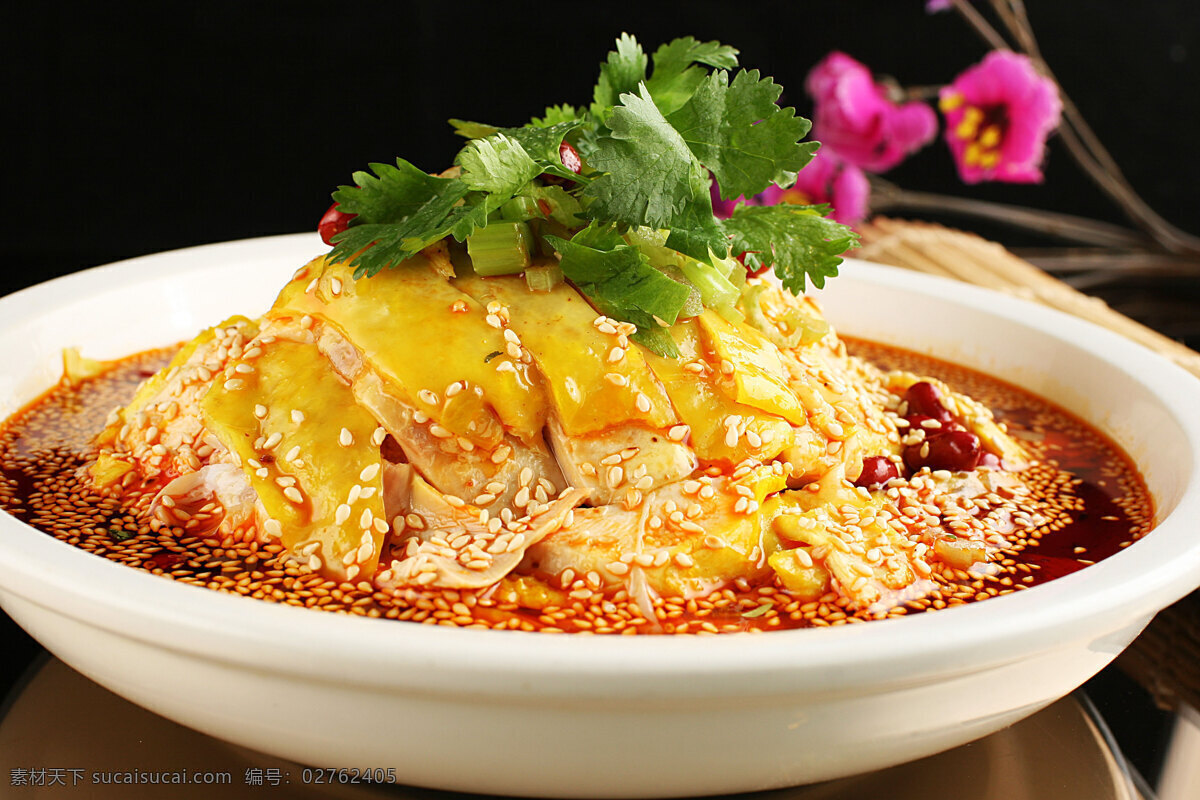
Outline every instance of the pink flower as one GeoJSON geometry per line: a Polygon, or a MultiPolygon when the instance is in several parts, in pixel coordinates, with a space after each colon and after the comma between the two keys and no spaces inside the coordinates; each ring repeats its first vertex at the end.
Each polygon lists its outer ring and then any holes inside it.
{"type": "Polygon", "coordinates": [[[949,10],[952,8],[952,4],[951,0],[927,0],[926,5],[926,13],[936,13],[949,10]]]}
{"type": "Polygon", "coordinates": [[[978,64],[967,69],[939,94],[939,106],[945,118],[945,139],[956,161],[961,179],[968,184],[991,180],[1018,183],[1040,182],[1043,178],[1040,166],[1045,154],[1046,139],[1060,122],[1061,104],[1054,81],[1037,74],[1029,57],[1007,51],[992,51],[978,64]]]}
{"type": "Polygon", "coordinates": [[[896,103],[889,99],[886,87],[875,81],[869,68],[841,52],[833,52],[815,66],[808,76],[805,88],[814,99],[813,138],[834,149],[844,161],[871,172],[886,171],[932,140],[937,133],[937,117],[930,107],[920,102],[896,103]]]}
{"type": "Polygon", "coordinates": [[[836,152],[828,148],[822,148],[819,154],[799,172],[795,185],[787,190],[772,186],[759,197],[763,205],[782,203],[792,203],[804,205],[828,204],[833,208],[829,217],[846,224],[852,224],[862,220],[867,215],[867,205],[870,189],[866,174],[856,166],[841,159],[836,152]]]}
{"type": "Polygon", "coordinates": [[[773,185],[763,192],[749,199],[742,197],[731,200],[721,200],[714,184],[711,190],[714,212],[718,218],[728,218],[740,201],[748,205],[772,205],[783,203],[806,205],[830,204],[831,210],[830,217],[845,224],[852,224],[866,217],[870,187],[865,173],[857,167],[840,159],[834,151],[824,146],[817,156],[799,172],[795,185],[786,189],[773,185]]]}

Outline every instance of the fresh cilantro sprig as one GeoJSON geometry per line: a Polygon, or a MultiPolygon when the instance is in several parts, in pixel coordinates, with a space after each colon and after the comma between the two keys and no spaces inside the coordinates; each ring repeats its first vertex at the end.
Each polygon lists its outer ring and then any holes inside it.
{"type": "Polygon", "coordinates": [[[463,242],[520,197],[519,206],[544,210],[534,227],[540,242],[557,253],[563,273],[602,313],[638,325],[638,339],[661,354],[674,354],[674,343],[663,327],[674,323],[698,288],[683,275],[702,276],[706,290],[721,284],[721,313],[730,313],[729,299],[731,254],[740,256],[748,270],[771,266],[785,287],[796,293],[836,275],[841,256],[858,239],[851,229],[826,218],[827,206],[739,206],[728,220],[715,218],[709,188],[714,183],[723,199],[756,195],[772,185],[788,188],[820,145],[803,141],[810,123],[778,103],[782,88],[755,70],[738,70],[737,49],[687,36],[662,45],[649,57],[634,37],[623,33],[603,63],[589,106],[555,105],[519,128],[452,119],[454,129],[468,140],[453,162],[458,169],[440,176],[429,175],[402,159],[354,174],[354,186],[341,186],[332,196],[343,212],[354,215],[347,229],[334,238],[333,258],[351,261],[359,278],[397,265],[446,236],[463,242]],[[629,237],[638,230],[666,231],[660,250],[671,257],[651,259],[629,237]],[[567,145],[583,159],[578,173],[561,159],[567,145]]]}
{"type": "Polygon", "coordinates": [[[732,235],[733,250],[742,253],[746,268],[771,267],[784,286],[794,294],[804,293],[806,286],[806,275],[817,288],[823,288],[826,277],[836,277],[844,251],[856,245],[857,235],[847,227],[824,216],[829,210],[828,206],[805,206],[786,204],[771,206],[751,206],[739,204],[729,219],[724,221],[723,228],[732,235]]]}

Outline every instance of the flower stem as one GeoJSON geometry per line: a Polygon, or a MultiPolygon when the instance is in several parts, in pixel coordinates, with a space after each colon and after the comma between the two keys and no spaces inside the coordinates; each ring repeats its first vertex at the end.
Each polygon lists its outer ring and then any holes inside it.
{"type": "Polygon", "coordinates": [[[1061,248],[1020,248],[1012,250],[1015,254],[1047,271],[1062,273],[1098,272],[1114,278],[1118,276],[1196,276],[1200,271],[1200,262],[1196,258],[1163,253],[1153,253],[1065,247],[1061,248]]]}
{"type": "Polygon", "coordinates": [[[1072,215],[955,196],[907,190],[876,176],[871,176],[871,205],[873,213],[894,209],[937,211],[989,220],[1054,237],[1089,245],[1106,247],[1144,249],[1153,244],[1145,235],[1127,228],[1072,215]]]}
{"type": "Polygon", "coordinates": [[[953,6],[984,40],[992,49],[1006,50],[1011,49],[1009,45],[999,33],[978,11],[969,0],[952,0],[953,6]]]}

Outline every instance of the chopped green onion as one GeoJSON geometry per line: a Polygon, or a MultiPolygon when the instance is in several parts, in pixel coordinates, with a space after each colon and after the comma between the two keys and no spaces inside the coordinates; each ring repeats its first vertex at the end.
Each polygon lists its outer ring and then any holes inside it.
{"type": "Polygon", "coordinates": [[[475,272],[483,276],[492,276],[519,273],[530,265],[530,247],[532,235],[528,226],[523,222],[502,222],[490,223],[466,238],[467,249],[472,261],[475,272]]]}
{"type": "Polygon", "coordinates": [[[739,290],[713,265],[685,257],[681,265],[685,277],[700,293],[701,299],[705,306],[718,310],[724,307],[732,307],[738,298],[739,290]]]}
{"type": "Polygon", "coordinates": [[[562,283],[564,279],[561,268],[556,264],[548,264],[544,265],[531,266],[526,269],[524,274],[528,288],[535,292],[549,292],[556,286],[562,283]]]}
{"type": "Polygon", "coordinates": [[[544,238],[548,235],[570,240],[574,232],[570,229],[551,219],[535,219],[530,222],[531,231],[533,231],[536,245],[535,255],[547,257],[555,257],[556,249],[544,238]]]}
{"type": "Polygon", "coordinates": [[[640,248],[644,245],[655,247],[663,247],[669,235],[669,231],[664,229],[660,230],[641,226],[631,228],[625,235],[630,244],[640,248]]]}
{"type": "Polygon", "coordinates": [[[531,197],[519,194],[503,204],[500,208],[502,219],[519,222],[544,216],[536,200],[531,197]]]}

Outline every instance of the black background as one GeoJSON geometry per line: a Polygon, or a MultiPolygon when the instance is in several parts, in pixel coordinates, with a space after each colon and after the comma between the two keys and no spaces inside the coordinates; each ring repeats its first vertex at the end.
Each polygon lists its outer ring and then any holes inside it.
{"type": "MultiPolygon", "coordinates": [[[[797,0],[793,2],[588,3],[354,3],[22,4],[6,18],[10,148],[6,162],[8,265],[0,293],[87,266],[180,246],[313,229],[334,188],[368,163],[403,156],[429,172],[446,167],[461,143],[444,122],[449,116],[518,125],[552,102],[587,103],[600,61],[623,29],[634,33],[649,50],[678,34],[720,40],[740,48],[742,63],[772,75],[785,87],[784,103],[809,111],[803,76],[828,50],[841,49],[907,85],[944,84],[983,55],[985,47],[954,13],[925,14],[923,0],[797,0]]],[[[1185,0],[1155,2],[1027,0],[1045,54],[1069,93],[1144,197],[1173,223],[1199,234],[1200,160],[1193,155],[1200,121],[1200,4],[1185,0]]],[[[1053,143],[1043,186],[960,185],[941,140],[887,175],[908,188],[958,193],[1119,221],[1122,216],[1081,174],[1058,143],[1053,143]]]]}
{"type": "MultiPolygon", "coordinates": [[[[553,102],[588,103],[599,63],[621,31],[633,32],[648,50],[677,35],[720,40],[740,48],[742,63],[774,76],[785,88],[783,103],[810,110],[802,88],[806,71],[830,50],[841,49],[907,85],[943,84],[982,56],[986,48],[954,14],[926,15],[923,0],[799,0],[783,3],[742,1],[652,5],[627,3],[354,3],[20,4],[5,16],[5,263],[0,273],[0,295],[78,269],[142,254],[210,242],[314,229],[334,188],[368,163],[403,156],[429,172],[446,167],[460,143],[444,120],[455,117],[518,125],[553,102]]],[[[1190,0],[1132,3],[1127,0],[1026,0],[1044,52],[1066,89],[1142,195],[1171,222],[1200,234],[1200,160],[1194,155],[1200,123],[1200,5],[1190,0]]],[[[905,187],[1009,202],[1120,222],[1121,214],[1080,174],[1059,144],[1053,141],[1044,185],[963,187],[940,140],[886,176],[905,187]]],[[[0,687],[9,687],[36,646],[0,614],[4,659],[0,687]]]]}

